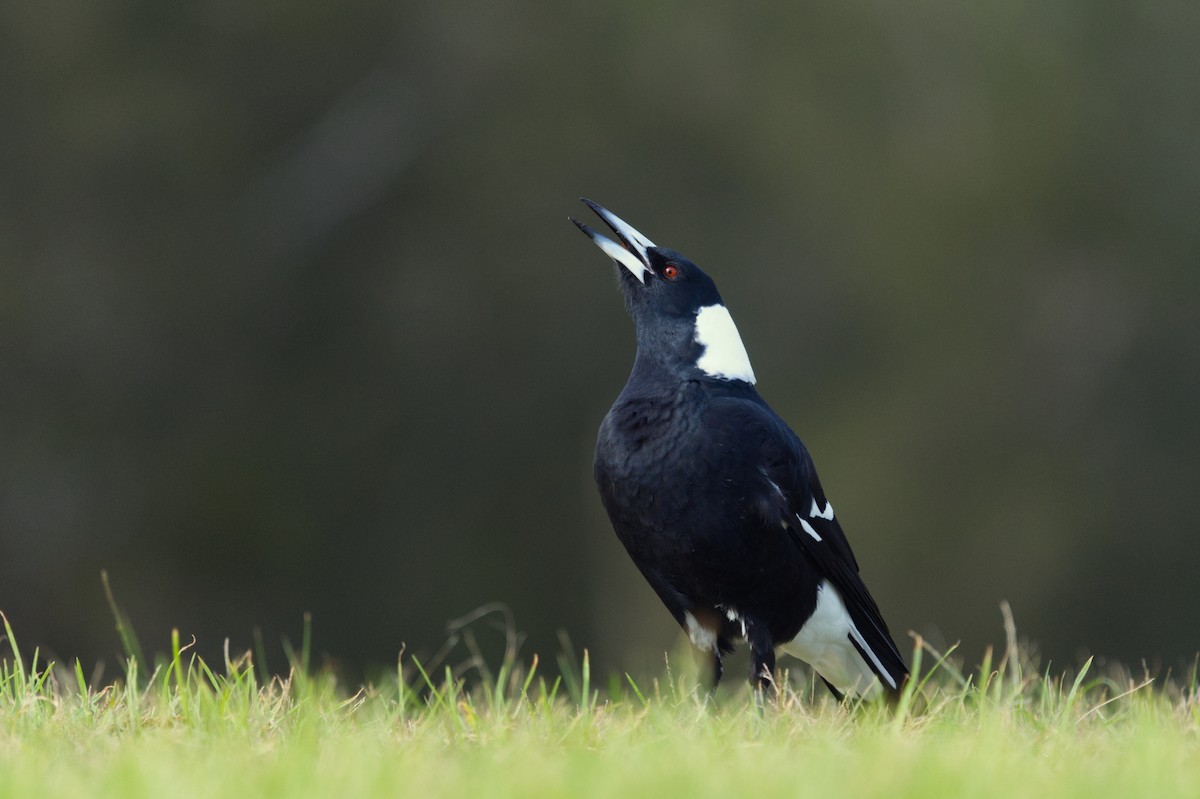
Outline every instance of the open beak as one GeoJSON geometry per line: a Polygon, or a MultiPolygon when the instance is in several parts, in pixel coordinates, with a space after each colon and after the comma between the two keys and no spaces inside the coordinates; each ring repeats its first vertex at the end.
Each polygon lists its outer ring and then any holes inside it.
{"type": "Polygon", "coordinates": [[[646,274],[650,272],[648,249],[655,246],[648,238],[603,207],[585,198],[581,198],[606,224],[616,235],[620,243],[616,242],[597,232],[589,226],[571,218],[572,222],[577,226],[598,246],[608,255],[624,267],[644,285],[646,274]]]}

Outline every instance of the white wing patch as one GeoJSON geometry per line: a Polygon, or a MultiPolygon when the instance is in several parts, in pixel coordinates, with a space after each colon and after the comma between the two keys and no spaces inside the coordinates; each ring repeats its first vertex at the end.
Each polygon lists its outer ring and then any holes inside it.
{"type": "Polygon", "coordinates": [[[820,510],[817,502],[814,496],[812,503],[812,507],[810,512],[810,516],[816,518],[822,518],[828,520],[834,520],[834,512],[831,503],[827,500],[824,510],[820,510]]]}
{"type": "Polygon", "coordinates": [[[695,341],[704,347],[704,351],[695,364],[708,375],[723,379],[735,379],[754,384],[756,380],[746,350],[731,316],[724,305],[711,305],[700,308],[695,318],[695,341]]]}
{"type": "Polygon", "coordinates": [[[797,518],[804,531],[812,537],[816,542],[822,542],[823,540],[821,536],[817,532],[807,521],[798,515],[797,518]]]}

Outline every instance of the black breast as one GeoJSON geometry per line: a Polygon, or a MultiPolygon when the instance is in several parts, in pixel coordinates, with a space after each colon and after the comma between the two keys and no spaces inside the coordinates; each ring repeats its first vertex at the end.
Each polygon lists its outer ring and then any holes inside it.
{"type": "Polygon", "coordinates": [[[684,382],[660,394],[622,394],[601,425],[594,464],[600,494],[618,536],[636,564],[653,584],[660,579],[692,606],[735,608],[767,617],[774,633],[793,632],[812,607],[799,596],[816,590],[801,553],[785,530],[764,523],[761,499],[770,487],[760,467],[761,449],[751,431],[738,429],[736,420],[713,418],[711,388],[697,382],[684,382]],[[790,608],[804,616],[793,620],[790,608]]]}

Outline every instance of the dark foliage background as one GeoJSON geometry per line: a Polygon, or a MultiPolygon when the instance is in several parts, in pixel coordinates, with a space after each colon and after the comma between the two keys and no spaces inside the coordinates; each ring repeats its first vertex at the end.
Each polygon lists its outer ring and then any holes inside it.
{"type": "Polygon", "coordinates": [[[1020,628],[1059,663],[1090,653],[1176,665],[1200,649],[1196,612],[1200,358],[1200,6],[1185,2],[1018,2],[636,3],[155,2],[54,0],[0,6],[0,604],[27,643],[89,662],[119,650],[98,577],[104,567],[148,648],[162,648],[173,625],[215,653],[225,635],[244,648],[257,624],[268,641],[298,637],[302,612],[313,612],[316,645],[353,671],[440,646],[447,621],[495,599],[510,605],[532,651],[551,654],[563,628],[606,669],[653,669],[677,634],[609,531],[589,476],[593,433],[631,365],[633,337],[604,258],[566,221],[581,193],[605,203],[660,243],[684,250],[716,278],[748,344],[764,394],[806,439],[891,626],[963,642],[968,659],[999,638],[998,602],[1010,599],[1020,628]]]}

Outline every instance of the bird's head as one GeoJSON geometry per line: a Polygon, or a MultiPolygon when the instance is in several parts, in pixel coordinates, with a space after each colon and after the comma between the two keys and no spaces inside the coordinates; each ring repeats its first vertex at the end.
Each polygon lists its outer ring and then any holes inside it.
{"type": "Polygon", "coordinates": [[[614,241],[575,219],[571,220],[616,263],[619,283],[626,300],[626,306],[636,325],[639,356],[651,357],[674,371],[689,374],[696,370],[710,377],[754,383],[755,377],[739,334],[712,279],[690,260],[675,250],[657,246],[644,235],[605,208],[587,199],[582,199],[616,235],[618,241],[614,241]]]}

